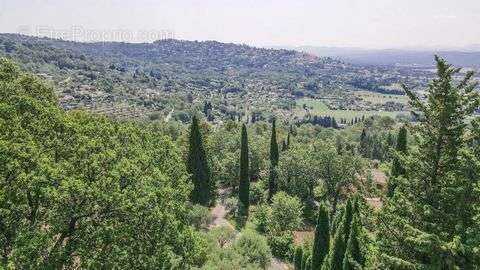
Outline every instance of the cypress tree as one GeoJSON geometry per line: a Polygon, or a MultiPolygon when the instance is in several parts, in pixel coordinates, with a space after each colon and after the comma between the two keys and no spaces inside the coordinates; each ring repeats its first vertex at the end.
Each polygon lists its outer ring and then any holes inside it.
{"type": "Polygon", "coordinates": [[[270,145],[270,161],[272,165],[276,167],[278,165],[279,157],[278,146],[276,134],[276,119],[273,119],[272,124],[272,131],[270,145]]]}
{"type": "Polygon", "coordinates": [[[343,261],[343,270],[351,270],[360,269],[364,266],[365,262],[365,257],[360,247],[360,235],[361,225],[359,215],[355,214],[353,218],[351,226],[351,230],[348,241],[345,254],[343,261]]]}
{"type": "Polygon", "coordinates": [[[404,87],[405,92],[409,98],[413,113],[418,117],[418,122],[412,129],[416,137],[417,147],[412,149],[412,154],[407,155],[404,165],[406,170],[406,181],[397,182],[395,193],[382,208],[378,230],[379,260],[385,269],[469,269],[479,268],[478,249],[480,245],[478,218],[478,207],[480,200],[478,193],[478,185],[480,168],[478,155],[469,138],[473,132],[478,134],[478,129],[470,127],[467,122],[479,108],[480,96],[476,90],[478,83],[473,80],[473,72],[467,72],[464,78],[459,78],[460,70],[448,64],[442,59],[436,57],[437,65],[437,76],[428,86],[425,99],[418,97],[414,91],[404,87]],[[399,262],[404,263],[400,267],[399,262]]]}
{"type": "MultiPolygon", "coordinates": [[[[388,181],[387,194],[388,197],[392,197],[395,189],[397,185],[395,182],[395,177],[401,176],[405,176],[406,171],[399,161],[398,156],[394,156],[392,163],[391,176],[388,181]]],[[[399,131],[397,138],[396,151],[396,155],[401,155],[407,153],[407,129],[403,125],[399,131]]]]}
{"type": "Polygon", "coordinates": [[[302,270],[302,264],[303,254],[303,250],[300,246],[296,248],[294,259],[294,269],[297,270],[302,270]]]}
{"type": "Polygon", "coordinates": [[[367,156],[368,150],[368,146],[366,130],[364,129],[363,129],[361,134],[360,141],[359,151],[362,156],[365,157],[367,156]]]}
{"type": "Polygon", "coordinates": [[[247,216],[249,207],[249,188],[250,184],[249,173],[249,165],[248,146],[248,142],[247,129],[245,123],[242,127],[241,138],[241,143],[240,164],[240,168],[239,191],[239,201],[240,205],[239,210],[241,214],[247,216]]]}
{"type": "MultiPolygon", "coordinates": [[[[396,150],[398,153],[403,154],[407,153],[407,129],[403,126],[402,126],[399,131],[397,139],[396,150]]],[[[393,160],[392,166],[392,170],[391,172],[392,176],[396,177],[401,175],[405,175],[405,170],[398,160],[399,159],[395,157],[393,160]]]]}
{"type": "Polygon", "coordinates": [[[330,226],[330,235],[332,239],[340,226],[342,222],[345,213],[345,209],[344,207],[337,209],[335,216],[331,211],[330,218],[331,223],[330,226]]]}
{"type": "Polygon", "coordinates": [[[331,124],[332,128],[336,128],[334,129],[338,128],[338,125],[335,118],[333,117],[332,116],[331,124]]]}
{"type": "Polygon", "coordinates": [[[310,256],[309,252],[303,252],[302,265],[301,269],[304,270],[311,270],[311,254],[310,256]]]}
{"type": "MultiPolygon", "coordinates": [[[[330,246],[329,252],[322,266],[321,270],[337,270],[342,269],[343,265],[343,260],[345,252],[345,239],[342,228],[339,228],[335,234],[332,242],[330,246]]],[[[340,227],[344,226],[343,221],[340,227]]]]}
{"type": "Polygon", "coordinates": [[[287,150],[289,148],[290,144],[290,135],[291,133],[290,128],[287,135],[287,150]]]}
{"type": "Polygon", "coordinates": [[[282,140],[282,152],[287,150],[288,148],[287,144],[285,140],[282,140]]]}
{"type": "Polygon", "coordinates": [[[312,256],[308,256],[303,269],[306,270],[313,270],[312,265],[312,256]]]}
{"type": "Polygon", "coordinates": [[[213,201],[214,197],[214,185],[213,185],[207,160],[206,153],[204,148],[201,134],[199,128],[199,121],[196,115],[192,119],[189,141],[189,149],[187,161],[187,171],[191,174],[191,178],[194,186],[190,196],[191,201],[196,204],[200,204],[208,207],[213,201]]]}
{"type": "Polygon", "coordinates": [[[274,117],[272,124],[272,130],[270,146],[270,166],[269,187],[268,200],[270,201],[273,196],[276,192],[276,167],[278,164],[279,158],[278,145],[276,135],[276,120],[274,117]]]}
{"type": "Polygon", "coordinates": [[[354,212],[353,210],[352,199],[348,198],[347,201],[345,208],[345,213],[343,217],[343,233],[345,240],[345,245],[347,244],[348,238],[350,234],[352,220],[353,218],[354,212]]]}
{"type": "Polygon", "coordinates": [[[333,237],[333,240],[330,245],[329,252],[322,266],[321,270],[335,270],[342,269],[343,265],[343,260],[345,255],[346,247],[348,241],[348,237],[350,234],[352,218],[353,218],[353,209],[351,199],[348,199],[345,208],[342,219],[333,237]]]}
{"type": "Polygon", "coordinates": [[[327,255],[329,246],[330,234],[329,214],[325,206],[323,204],[319,206],[319,211],[317,223],[315,230],[314,242],[312,258],[312,269],[321,269],[322,264],[326,255],[327,255]]]}

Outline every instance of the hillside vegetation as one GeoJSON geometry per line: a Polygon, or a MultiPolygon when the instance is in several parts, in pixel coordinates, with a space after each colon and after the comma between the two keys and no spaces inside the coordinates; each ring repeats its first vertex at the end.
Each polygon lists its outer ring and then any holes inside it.
{"type": "Polygon", "coordinates": [[[358,89],[386,93],[403,94],[402,90],[390,87],[402,81],[414,87],[424,85],[431,74],[413,73],[403,70],[355,66],[328,58],[321,58],[296,51],[268,49],[209,41],[204,42],[173,40],[161,40],[151,43],[132,44],[107,42],[103,43],[84,43],[0,33],[0,54],[17,62],[25,69],[52,81],[55,86],[62,106],[66,108],[87,108],[95,112],[128,118],[141,117],[163,118],[174,108],[174,119],[185,120],[195,110],[201,110],[205,102],[210,102],[212,118],[223,119],[245,116],[245,112],[254,110],[266,115],[278,109],[284,116],[294,115],[291,111],[295,98],[306,96],[315,97],[327,94],[348,97],[358,89]]]}

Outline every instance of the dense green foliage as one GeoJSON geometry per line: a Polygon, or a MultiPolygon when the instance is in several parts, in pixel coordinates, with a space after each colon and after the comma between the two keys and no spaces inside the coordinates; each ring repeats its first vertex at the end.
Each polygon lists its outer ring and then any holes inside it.
{"type": "MultiPolygon", "coordinates": [[[[420,99],[407,88],[417,123],[401,123],[389,117],[365,117],[346,126],[341,118],[337,129],[279,118],[263,118],[255,113],[253,119],[241,116],[218,122],[212,121],[215,102],[203,101],[203,113],[186,114],[184,121],[191,121],[190,125],[173,120],[146,122],[121,121],[77,111],[64,112],[59,106],[53,90],[32,76],[21,72],[10,63],[2,60],[0,67],[0,268],[15,269],[104,269],[268,269],[273,256],[300,269],[477,269],[480,264],[480,195],[480,123],[473,113],[479,109],[480,98],[470,72],[461,80],[457,70],[438,58],[438,77],[431,84],[425,99],[420,99]]],[[[108,45],[104,52],[130,55],[133,51],[112,50],[108,45]]],[[[146,58],[146,52],[137,52],[136,59],[146,58]]],[[[85,45],[84,50],[96,50],[95,46],[85,45]]],[[[259,60],[245,59],[243,65],[259,60]]],[[[200,60],[193,65],[208,65],[200,60]]]]}
{"type": "Polygon", "coordinates": [[[480,197],[478,193],[479,174],[478,144],[473,144],[468,133],[478,131],[470,129],[467,120],[480,105],[479,93],[475,91],[476,83],[471,82],[473,72],[469,72],[459,83],[452,80],[460,71],[447,64],[444,60],[437,58],[438,78],[432,81],[427,91],[428,95],[426,100],[421,100],[409,89],[405,89],[418,116],[420,122],[412,130],[418,145],[405,159],[405,177],[398,181],[393,197],[388,200],[379,217],[379,250],[381,255],[380,268],[411,269],[478,269],[479,259],[480,234],[478,220],[478,209],[480,197]]]}
{"type": "Polygon", "coordinates": [[[297,270],[302,270],[302,263],[303,255],[303,251],[302,247],[297,247],[295,251],[294,262],[294,269],[297,270]]]}
{"type": "Polygon", "coordinates": [[[189,140],[189,148],[187,160],[187,169],[190,174],[194,186],[191,195],[191,201],[194,203],[198,203],[206,206],[211,205],[214,201],[215,196],[214,191],[215,186],[211,177],[210,169],[207,158],[205,149],[203,145],[203,140],[199,128],[199,122],[198,117],[194,116],[191,124],[189,140]]]}
{"type": "Polygon", "coordinates": [[[318,218],[315,230],[313,250],[312,251],[312,269],[321,269],[324,259],[328,252],[329,245],[330,239],[330,232],[329,215],[327,210],[325,206],[321,205],[319,208],[318,218]]]}
{"type": "Polygon", "coordinates": [[[86,268],[173,268],[182,269],[202,262],[203,246],[188,223],[187,201],[190,188],[188,177],[179,152],[170,139],[149,128],[115,121],[78,112],[65,113],[58,107],[56,98],[51,88],[29,75],[19,72],[12,63],[0,60],[0,160],[0,226],[1,266],[17,269],[56,269],[69,268],[79,264],[86,268]]]}
{"type": "Polygon", "coordinates": [[[406,172],[405,169],[401,163],[399,155],[403,155],[407,154],[407,130],[405,126],[402,126],[398,133],[396,146],[395,151],[396,149],[396,156],[393,157],[391,173],[391,177],[388,181],[388,187],[387,196],[392,198],[396,185],[395,181],[397,177],[401,176],[405,176],[406,172]]]}
{"type": "Polygon", "coordinates": [[[351,224],[350,234],[348,238],[347,246],[343,260],[343,270],[349,270],[360,269],[364,266],[365,262],[365,258],[363,252],[364,252],[361,247],[361,232],[360,217],[357,213],[353,218],[351,224]]]}
{"type": "Polygon", "coordinates": [[[241,135],[241,143],[240,164],[240,168],[239,191],[239,202],[240,206],[239,207],[241,215],[248,215],[250,200],[249,196],[250,192],[249,162],[248,140],[247,133],[247,129],[245,125],[243,125],[241,135]]]}
{"type": "MultiPolygon", "coordinates": [[[[400,128],[397,138],[397,141],[395,150],[401,154],[406,154],[407,150],[407,130],[405,126],[404,126],[400,128]]],[[[401,164],[397,156],[393,160],[391,174],[393,177],[397,177],[401,175],[405,175],[405,169],[401,164]]]]}
{"type": "Polygon", "coordinates": [[[270,145],[270,164],[269,185],[268,200],[270,201],[275,194],[277,190],[277,171],[276,171],[279,160],[279,152],[277,140],[276,123],[276,119],[274,118],[272,122],[272,127],[270,145]]]}

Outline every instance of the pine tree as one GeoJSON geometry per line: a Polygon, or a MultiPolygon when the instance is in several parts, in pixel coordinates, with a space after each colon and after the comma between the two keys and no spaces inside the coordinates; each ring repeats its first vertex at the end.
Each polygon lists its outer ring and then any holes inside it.
{"type": "Polygon", "coordinates": [[[471,131],[466,123],[468,119],[479,106],[480,98],[476,88],[477,84],[471,82],[474,73],[468,72],[463,80],[455,80],[460,71],[436,56],[438,77],[431,82],[427,91],[427,98],[420,100],[413,91],[404,87],[414,112],[417,116],[419,123],[410,129],[417,139],[417,147],[405,158],[404,167],[407,172],[404,180],[398,181],[394,196],[388,199],[379,216],[382,221],[378,226],[379,252],[379,265],[384,269],[399,269],[400,265],[414,269],[476,269],[480,262],[477,252],[480,242],[476,220],[478,213],[475,209],[480,203],[480,197],[475,187],[479,182],[480,160],[474,155],[474,151],[466,141],[471,131]]]}
{"type": "Polygon", "coordinates": [[[361,237],[360,233],[361,227],[360,218],[357,212],[353,218],[351,226],[351,231],[349,236],[347,245],[346,250],[343,261],[343,270],[349,270],[362,269],[365,263],[365,257],[360,247],[360,241],[361,243],[360,237],[361,237]]]}
{"type": "Polygon", "coordinates": [[[303,254],[303,250],[300,246],[296,248],[294,259],[294,269],[297,270],[302,270],[302,264],[303,254]]]}
{"type": "Polygon", "coordinates": [[[318,218],[315,230],[314,242],[312,258],[312,269],[321,269],[322,264],[326,255],[327,255],[329,246],[330,234],[329,214],[325,206],[322,204],[319,208],[318,218]]]}
{"type": "Polygon", "coordinates": [[[270,168],[269,183],[269,187],[268,200],[270,201],[273,196],[276,192],[276,177],[277,179],[276,167],[278,164],[279,158],[278,145],[276,135],[276,119],[274,118],[272,122],[272,130],[270,146],[270,168]]]}
{"type": "Polygon", "coordinates": [[[199,121],[196,115],[192,119],[189,141],[189,149],[187,161],[187,169],[190,174],[194,186],[190,196],[193,203],[197,203],[208,207],[213,201],[214,197],[214,185],[212,181],[205,151],[203,144],[202,137],[199,128],[199,121]]]}
{"type": "Polygon", "coordinates": [[[250,184],[249,173],[249,161],[248,144],[247,129],[245,124],[243,124],[241,134],[241,143],[240,164],[240,168],[239,191],[239,211],[241,215],[247,216],[249,207],[249,188],[250,184]]]}

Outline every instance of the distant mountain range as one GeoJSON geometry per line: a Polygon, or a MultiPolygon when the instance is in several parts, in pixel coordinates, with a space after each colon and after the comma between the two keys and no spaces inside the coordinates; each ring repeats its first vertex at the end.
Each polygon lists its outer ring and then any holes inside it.
{"type": "Polygon", "coordinates": [[[321,47],[309,46],[287,47],[280,47],[282,48],[300,51],[323,57],[331,57],[354,64],[369,65],[388,65],[417,66],[426,67],[434,65],[434,54],[439,55],[455,66],[480,68],[480,45],[473,45],[466,47],[457,47],[438,50],[428,49],[368,49],[341,47],[321,47]]]}

